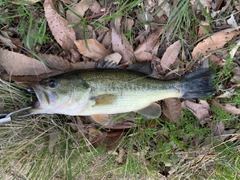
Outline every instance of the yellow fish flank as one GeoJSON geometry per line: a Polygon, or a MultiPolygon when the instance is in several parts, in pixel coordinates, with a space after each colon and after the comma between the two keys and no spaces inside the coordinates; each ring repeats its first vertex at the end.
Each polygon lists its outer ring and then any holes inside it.
{"type": "Polygon", "coordinates": [[[150,77],[145,73],[129,69],[92,69],[90,70],[81,70],[58,75],[41,81],[41,82],[32,84],[32,87],[36,94],[38,99],[34,109],[32,110],[32,114],[46,113],[47,114],[60,114],[73,115],[92,116],[94,120],[101,123],[99,119],[106,117],[105,115],[135,111],[145,116],[152,118],[156,118],[160,116],[161,112],[160,106],[153,102],[160,100],[173,97],[182,98],[197,98],[210,95],[214,93],[215,89],[212,82],[213,80],[213,72],[209,69],[201,69],[185,76],[180,80],[161,81],[161,80],[150,77]]]}

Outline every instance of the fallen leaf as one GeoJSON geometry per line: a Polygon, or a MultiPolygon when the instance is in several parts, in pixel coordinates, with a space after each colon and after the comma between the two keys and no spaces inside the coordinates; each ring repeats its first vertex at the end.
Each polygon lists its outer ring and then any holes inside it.
{"type": "Polygon", "coordinates": [[[66,60],[59,56],[48,54],[38,54],[38,56],[42,58],[49,66],[50,67],[55,70],[64,71],[69,71],[73,69],[72,64],[66,60]]]}
{"type": "Polygon", "coordinates": [[[161,61],[161,65],[164,72],[165,72],[170,69],[171,65],[175,63],[178,58],[178,55],[181,48],[181,43],[179,39],[178,41],[177,41],[168,47],[163,55],[163,58],[162,56],[160,63],[161,61]]]}
{"type": "MultiPolygon", "coordinates": [[[[136,60],[140,62],[147,61],[148,61],[152,60],[154,55],[148,52],[143,52],[145,51],[141,52],[140,52],[136,54],[135,55],[136,60]]],[[[160,62],[160,59],[159,60],[160,62]]]]}
{"type": "Polygon", "coordinates": [[[238,94],[234,91],[237,91],[233,88],[228,89],[224,90],[225,92],[222,94],[216,97],[216,99],[224,98],[228,98],[233,97],[231,96],[238,94]]]}
{"type": "Polygon", "coordinates": [[[112,124],[105,125],[104,128],[115,130],[128,129],[133,128],[131,127],[135,127],[135,124],[131,121],[123,121],[125,122],[121,122],[112,124]]]}
{"type": "Polygon", "coordinates": [[[72,122],[73,123],[67,123],[76,133],[76,135],[78,139],[82,139],[84,136],[84,131],[85,133],[84,126],[82,120],[80,116],[72,116],[70,117],[72,122]]]}
{"type": "Polygon", "coordinates": [[[215,0],[217,1],[213,1],[211,4],[212,8],[214,11],[218,11],[221,6],[223,2],[223,0],[215,0]]]}
{"type": "Polygon", "coordinates": [[[134,26],[134,20],[129,18],[125,18],[122,23],[123,28],[124,28],[123,32],[126,33],[128,33],[131,29],[132,31],[133,24],[134,26]]]}
{"type": "Polygon", "coordinates": [[[65,3],[70,4],[74,2],[74,0],[60,0],[65,3]]]}
{"type": "Polygon", "coordinates": [[[141,44],[138,46],[134,52],[135,56],[139,56],[136,54],[143,52],[150,52],[150,54],[155,45],[159,42],[159,38],[163,31],[163,27],[158,28],[155,32],[154,32],[148,36],[146,40],[141,44]]]}
{"type": "Polygon", "coordinates": [[[229,104],[226,104],[224,108],[227,112],[231,114],[238,115],[240,114],[240,109],[239,108],[235,108],[237,107],[229,104]]]}
{"type": "Polygon", "coordinates": [[[67,10],[66,13],[66,18],[69,24],[73,24],[78,22],[82,20],[77,16],[78,15],[82,17],[83,17],[85,13],[89,8],[94,0],[81,0],[81,1],[77,3],[70,8],[73,10],[67,10]],[[76,13],[77,15],[75,15],[76,13]]]}
{"type": "Polygon", "coordinates": [[[165,14],[168,18],[170,16],[171,10],[171,5],[167,2],[164,0],[159,0],[156,2],[158,2],[157,6],[160,7],[161,7],[161,8],[157,14],[158,17],[160,17],[164,15],[165,14]]]}
{"type": "Polygon", "coordinates": [[[12,50],[16,48],[17,48],[12,42],[10,38],[6,32],[2,31],[0,31],[0,40],[4,45],[8,47],[12,50]]]}
{"type": "MultiPolygon", "coordinates": [[[[221,8],[220,14],[226,11],[231,4],[233,2],[230,0],[225,0],[224,6],[221,8]]],[[[221,1],[223,0],[219,0],[217,1],[221,1]]]]}
{"type": "Polygon", "coordinates": [[[89,58],[90,58],[95,61],[103,60],[106,56],[110,54],[110,52],[101,44],[96,40],[94,39],[87,39],[87,44],[89,48],[89,49],[87,48],[84,40],[76,40],[75,43],[77,47],[79,52],[83,55],[89,58]]]}
{"type": "Polygon", "coordinates": [[[73,48],[74,48],[74,40],[76,39],[74,30],[72,28],[68,27],[68,22],[62,17],[54,10],[54,6],[52,0],[45,0],[44,5],[45,16],[48,22],[48,25],[55,39],[61,47],[65,50],[69,50],[73,48]]]}
{"type": "Polygon", "coordinates": [[[91,3],[90,7],[89,7],[92,12],[96,13],[96,14],[101,12],[101,7],[99,3],[95,0],[90,1],[91,3]]]}
{"type": "Polygon", "coordinates": [[[238,26],[236,21],[233,15],[232,13],[229,19],[227,19],[227,23],[230,25],[231,25],[232,28],[237,28],[238,26]]]}
{"type": "Polygon", "coordinates": [[[117,159],[116,157],[116,161],[118,164],[122,164],[123,162],[123,157],[125,154],[125,150],[124,149],[120,147],[119,149],[119,153],[117,159]]]}
{"type": "Polygon", "coordinates": [[[108,151],[108,152],[113,150],[117,148],[118,144],[121,140],[123,137],[125,133],[124,134],[124,129],[120,129],[122,130],[113,130],[107,133],[107,134],[106,138],[105,138],[103,143],[106,147],[108,151]]]}
{"type": "Polygon", "coordinates": [[[163,110],[162,110],[164,114],[170,121],[175,123],[179,123],[179,121],[182,116],[182,108],[180,99],[176,98],[169,98],[162,101],[164,102],[163,107],[162,105],[163,110]]]}
{"type": "Polygon", "coordinates": [[[213,34],[212,36],[205,39],[201,42],[198,43],[193,50],[192,55],[193,59],[195,59],[199,57],[199,56],[203,56],[207,54],[208,53],[212,52],[221,48],[229,41],[235,36],[239,34],[240,34],[240,32],[238,31],[233,31],[233,29],[226,29],[228,30],[221,31],[213,34]]]}
{"type": "Polygon", "coordinates": [[[231,71],[233,72],[233,76],[231,82],[234,82],[239,83],[240,81],[240,67],[236,67],[231,71]]]}
{"type": "Polygon", "coordinates": [[[22,54],[16,53],[11,51],[3,50],[0,49],[0,65],[2,65],[9,75],[34,75],[46,74],[52,72],[52,70],[50,69],[45,65],[41,62],[33,58],[28,57],[22,54]]]}
{"type": "Polygon", "coordinates": [[[188,109],[200,120],[204,120],[210,117],[209,112],[210,108],[208,103],[206,101],[202,100],[201,99],[199,103],[196,103],[194,102],[188,100],[184,101],[184,106],[188,109]]]}
{"type": "Polygon", "coordinates": [[[74,70],[87,69],[92,69],[96,67],[96,63],[95,62],[91,62],[87,61],[88,62],[81,62],[73,63],[72,66],[74,70]]]}
{"type": "Polygon", "coordinates": [[[90,127],[88,128],[89,140],[94,147],[97,147],[102,144],[106,136],[106,133],[104,133],[99,130],[98,130],[94,127],[90,127]]]}
{"type": "Polygon", "coordinates": [[[215,55],[211,55],[208,57],[210,61],[214,63],[214,65],[219,66],[224,66],[226,64],[224,60],[221,58],[215,55]]]}
{"type": "Polygon", "coordinates": [[[121,62],[122,56],[118,53],[117,52],[106,56],[104,59],[104,61],[112,62],[114,64],[119,64],[120,60],[121,62]]]}
{"type": "Polygon", "coordinates": [[[229,51],[230,58],[234,58],[235,54],[236,54],[238,49],[240,46],[240,41],[238,41],[238,43],[232,48],[231,49],[230,53],[229,51]]]}
{"type": "Polygon", "coordinates": [[[111,35],[109,31],[105,34],[105,35],[102,41],[102,45],[103,44],[105,48],[109,50],[111,47],[111,35]]]}
{"type": "Polygon", "coordinates": [[[219,136],[224,132],[225,128],[225,127],[222,121],[218,121],[214,127],[212,129],[212,135],[215,136],[219,136]]]}
{"type": "MultiPolygon", "coordinates": [[[[41,0],[25,0],[28,2],[32,3],[36,3],[40,1],[41,0]]],[[[26,4],[27,4],[27,3],[26,2],[26,4]]],[[[28,5],[29,5],[29,4],[28,3],[28,5]]]]}
{"type": "Polygon", "coordinates": [[[132,47],[129,43],[129,42],[123,34],[119,35],[113,27],[112,29],[112,34],[111,32],[112,42],[112,47],[113,51],[118,53],[121,54],[122,58],[121,63],[127,63],[131,64],[133,59],[133,51],[132,47]]]}
{"type": "Polygon", "coordinates": [[[207,35],[210,30],[210,24],[208,22],[202,21],[200,22],[202,23],[200,23],[197,35],[198,39],[199,39],[205,36],[206,35],[207,35]]]}
{"type": "Polygon", "coordinates": [[[229,104],[226,104],[225,106],[221,104],[215,100],[212,100],[212,105],[213,105],[231,114],[235,115],[239,115],[240,113],[240,109],[239,108],[235,108],[237,107],[229,104]]]}

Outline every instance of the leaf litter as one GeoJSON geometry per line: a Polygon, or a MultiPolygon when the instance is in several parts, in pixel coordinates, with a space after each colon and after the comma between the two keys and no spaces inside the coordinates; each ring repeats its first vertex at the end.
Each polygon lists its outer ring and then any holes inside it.
{"type": "MultiPolygon", "coordinates": [[[[203,65],[199,58],[206,57],[218,67],[226,67],[226,60],[217,52],[222,50],[227,43],[232,42],[236,43],[234,39],[240,34],[233,14],[227,21],[235,29],[211,29],[212,27],[206,19],[202,20],[198,26],[197,37],[194,47],[186,47],[187,41],[192,42],[189,35],[184,36],[184,46],[178,38],[171,42],[161,40],[164,38],[164,26],[149,25],[149,22],[158,23],[161,17],[166,20],[169,16],[171,5],[160,1],[156,5],[151,1],[140,6],[146,7],[141,23],[143,23],[145,31],[136,30],[136,28],[140,23],[134,18],[116,18],[111,22],[97,21],[102,17],[106,17],[109,12],[113,12],[115,7],[114,4],[108,7],[103,7],[103,5],[94,0],[83,0],[78,2],[70,0],[63,0],[61,1],[68,4],[75,3],[71,9],[67,8],[65,17],[57,10],[54,0],[45,0],[43,5],[46,19],[48,23],[49,30],[53,36],[55,41],[61,46],[63,52],[58,52],[54,54],[44,53],[35,54],[44,62],[39,61],[38,58],[31,56],[27,53],[18,51],[12,37],[4,31],[1,31],[0,40],[0,64],[16,84],[20,81],[30,81],[37,77],[41,79],[52,73],[60,73],[77,69],[86,69],[95,67],[95,62],[104,60],[118,64],[132,64],[136,62],[147,61],[151,62],[155,69],[154,73],[158,73],[163,77],[169,73],[180,77],[185,70],[190,70],[180,65],[194,62],[191,71],[203,65]],[[89,19],[95,22],[103,22],[104,30],[95,27],[90,23],[85,26],[85,24],[89,19]],[[126,38],[126,33],[135,30],[130,38],[126,38]],[[163,54],[159,56],[159,49],[165,46],[163,54]],[[161,9],[157,12],[155,6],[161,9]],[[65,57],[71,55],[75,57],[65,57]],[[190,55],[192,59],[187,58],[190,55]],[[178,64],[177,61],[183,62],[178,64]]],[[[88,136],[89,142],[96,147],[104,145],[109,152],[117,148],[119,143],[126,134],[126,130],[134,128],[140,125],[134,121],[129,121],[123,118],[114,123],[106,125],[100,131],[98,126],[92,124],[81,118],[76,121],[72,120],[69,125],[77,134],[78,138],[82,138],[88,136]]],[[[223,103],[213,99],[212,103],[202,100],[198,101],[183,100],[171,98],[160,102],[164,116],[171,122],[179,124],[183,115],[182,109],[187,108],[200,122],[205,121],[212,121],[212,114],[210,106],[216,106],[230,114],[239,115],[240,111],[237,104],[223,103]]],[[[223,6],[223,1],[219,1],[215,4],[209,1],[204,1],[203,6],[213,17],[220,8],[220,13],[225,12],[228,6],[230,1],[223,6]]],[[[218,136],[227,133],[226,127],[220,119],[212,129],[212,136],[218,136]]],[[[233,78],[230,85],[221,84],[230,88],[239,82],[238,66],[232,70],[233,78]]],[[[59,133],[52,132],[49,136],[50,140],[48,148],[51,153],[52,148],[59,138],[59,133]]],[[[124,149],[120,147],[116,162],[120,164],[124,163],[124,157],[128,152],[124,149]]],[[[234,51],[230,54],[232,59],[239,54],[237,42],[234,51]]],[[[219,93],[216,99],[222,95],[221,99],[226,99],[237,95],[233,92],[230,97],[219,93]]],[[[150,123],[152,128],[159,125],[156,123],[150,123]]],[[[201,11],[200,5],[196,10],[201,11]]],[[[235,64],[240,64],[237,60],[235,64]]],[[[144,152],[144,157],[147,153],[148,152],[144,152]]]]}

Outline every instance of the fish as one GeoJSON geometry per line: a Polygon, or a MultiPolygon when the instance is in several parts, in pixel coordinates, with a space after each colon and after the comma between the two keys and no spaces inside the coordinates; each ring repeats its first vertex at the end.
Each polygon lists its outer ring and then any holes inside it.
{"type": "Polygon", "coordinates": [[[133,111],[149,118],[158,118],[161,114],[161,106],[155,102],[168,98],[181,98],[186,99],[199,98],[213,95],[215,91],[214,80],[214,73],[212,69],[208,68],[203,68],[182,76],[180,79],[166,80],[162,80],[150,76],[152,70],[149,65],[134,64],[124,69],[115,67],[110,69],[109,67],[81,70],[73,71],[47,78],[31,85],[38,99],[30,113],[33,114],[61,114],[73,116],[91,116],[94,121],[100,124],[105,125],[109,123],[109,115],[111,114],[124,113],[133,111]]]}

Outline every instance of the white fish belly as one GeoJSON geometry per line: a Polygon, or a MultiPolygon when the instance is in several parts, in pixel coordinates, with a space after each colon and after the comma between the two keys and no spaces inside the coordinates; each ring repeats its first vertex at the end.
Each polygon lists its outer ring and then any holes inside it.
{"type": "Polygon", "coordinates": [[[84,110],[79,113],[79,115],[87,115],[85,116],[96,114],[112,114],[128,112],[132,111],[136,111],[146,107],[152,103],[153,102],[164,99],[174,97],[180,98],[182,95],[180,91],[176,90],[164,90],[162,91],[155,91],[151,92],[147,91],[137,92],[130,91],[132,92],[126,92],[122,94],[117,94],[117,98],[110,104],[98,105],[94,105],[90,103],[88,104],[84,110]]]}

